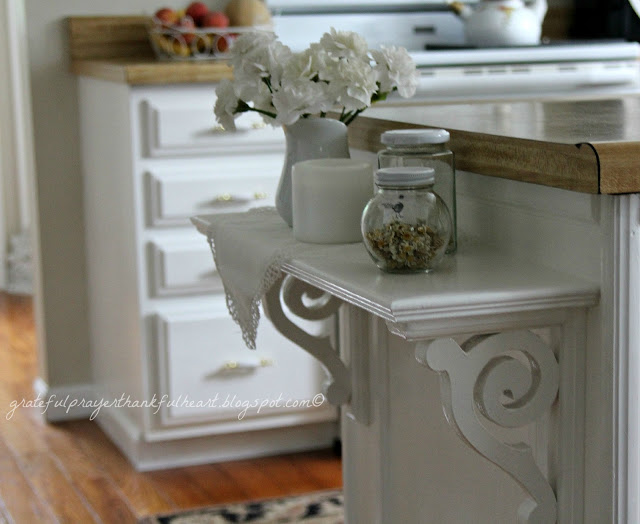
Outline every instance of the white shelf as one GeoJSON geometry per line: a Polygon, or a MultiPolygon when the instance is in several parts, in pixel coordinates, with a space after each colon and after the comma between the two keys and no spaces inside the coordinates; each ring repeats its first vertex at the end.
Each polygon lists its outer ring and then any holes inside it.
{"type": "MultiPolygon", "coordinates": [[[[363,243],[326,245],[319,256],[318,250],[310,250],[305,255],[297,255],[281,267],[285,272],[346,302],[362,308],[392,323],[445,319],[472,315],[495,314],[501,311],[521,312],[564,307],[587,307],[598,303],[599,288],[596,284],[532,263],[506,256],[498,251],[471,246],[463,247],[454,257],[448,257],[442,267],[430,274],[386,274],[377,268],[366,252],[363,243]]],[[[257,232],[248,231],[237,241],[247,243],[247,253],[260,250],[260,244],[268,244],[272,241],[257,232]]],[[[199,231],[206,235],[215,215],[201,215],[192,219],[199,231]]]]}

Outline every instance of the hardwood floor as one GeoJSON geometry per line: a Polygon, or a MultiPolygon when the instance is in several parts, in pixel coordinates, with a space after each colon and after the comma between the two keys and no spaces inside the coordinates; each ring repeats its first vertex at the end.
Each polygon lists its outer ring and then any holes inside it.
{"type": "Polygon", "coordinates": [[[38,373],[31,299],[0,294],[0,523],[28,524],[53,522],[66,523],[134,523],[142,516],[227,502],[273,497],[342,487],[340,460],[329,450],[142,473],[136,472],[94,422],[86,421],[46,424],[37,408],[21,407],[8,419],[12,400],[33,399],[32,383],[38,373]]]}

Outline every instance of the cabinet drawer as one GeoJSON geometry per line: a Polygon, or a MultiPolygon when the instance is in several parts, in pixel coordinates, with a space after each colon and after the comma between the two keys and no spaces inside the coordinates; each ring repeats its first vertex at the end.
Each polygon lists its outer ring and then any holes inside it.
{"type": "MultiPolygon", "coordinates": [[[[201,421],[223,421],[241,424],[251,420],[264,419],[276,415],[288,415],[289,424],[309,422],[311,417],[315,422],[322,413],[324,421],[336,418],[336,411],[321,397],[317,397],[326,378],[320,364],[303,350],[282,337],[266,319],[261,320],[256,350],[249,350],[243,343],[239,327],[226,315],[176,312],[172,314],[159,314],[156,318],[156,325],[159,355],[159,382],[160,396],[165,395],[172,403],[161,407],[162,424],[171,425],[201,421]],[[314,407],[285,405],[314,399],[322,404],[314,407]],[[265,401],[270,404],[259,408],[265,401]]],[[[238,431],[237,427],[230,423],[229,431],[238,431]]]]}
{"type": "Polygon", "coordinates": [[[224,290],[223,286],[215,267],[211,251],[203,237],[199,235],[199,238],[175,239],[153,241],[149,244],[150,268],[150,291],[152,296],[169,296],[187,294],[199,294],[224,290]]]}
{"type": "Polygon", "coordinates": [[[196,214],[214,213],[242,212],[252,207],[274,205],[282,162],[279,158],[272,162],[265,160],[260,170],[247,167],[216,168],[221,173],[167,172],[154,172],[148,174],[148,224],[154,226],[189,226],[188,218],[196,214]]]}
{"type": "Polygon", "coordinates": [[[211,93],[179,97],[161,97],[143,102],[143,132],[145,133],[146,151],[148,157],[160,157],[209,154],[218,152],[227,153],[231,150],[236,152],[247,151],[253,152],[257,150],[272,151],[276,148],[284,150],[284,137],[282,129],[265,125],[261,117],[256,113],[245,113],[236,120],[237,132],[224,131],[217,123],[213,111],[215,100],[215,92],[212,88],[211,93]]]}

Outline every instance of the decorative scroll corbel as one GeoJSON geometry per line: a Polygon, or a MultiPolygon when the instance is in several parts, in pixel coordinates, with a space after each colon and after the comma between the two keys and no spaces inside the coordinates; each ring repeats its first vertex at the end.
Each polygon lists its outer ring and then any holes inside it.
{"type": "Polygon", "coordinates": [[[349,371],[333,346],[329,336],[315,336],[306,332],[288,318],[282,307],[283,302],[293,314],[304,320],[321,320],[326,319],[335,314],[341,304],[340,300],[312,286],[290,276],[283,276],[276,282],[266,294],[263,300],[263,306],[266,315],[280,333],[306,351],[321,362],[330,378],[324,387],[324,393],[328,401],[334,405],[340,405],[349,401],[351,396],[351,385],[349,371]]]}
{"type": "Polygon", "coordinates": [[[416,348],[416,357],[418,361],[441,374],[441,388],[446,419],[463,441],[477,452],[507,472],[525,491],[530,497],[521,504],[518,511],[518,521],[523,524],[549,524],[557,521],[557,501],[553,489],[536,464],[530,446],[522,442],[513,444],[501,441],[492,434],[482,422],[482,418],[504,428],[521,427],[535,421],[550,409],[557,395],[559,379],[559,365],[551,348],[538,337],[529,331],[515,331],[498,334],[473,337],[460,347],[453,339],[439,339],[429,343],[419,343],[416,348]]]}

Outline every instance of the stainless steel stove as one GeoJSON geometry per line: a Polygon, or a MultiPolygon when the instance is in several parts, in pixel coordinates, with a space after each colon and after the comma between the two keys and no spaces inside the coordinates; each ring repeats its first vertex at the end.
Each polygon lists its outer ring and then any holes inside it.
{"type": "Polygon", "coordinates": [[[531,47],[482,49],[465,48],[463,22],[440,2],[406,0],[402,2],[367,0],[326,0],[301,4],[300,0],[271,0],[269,6],[276,9],[275,28],[280,38],[295,50],[303,49],[331,28],[356,31],[364,36],[372,48],[383,44],[404,46],[409,50],[421,72],[421,80],[416,98],[439,102],[463,100],[606,96],[640,92],[640,44],[620,41],[578,42],[548,42],[531,47]]]}

